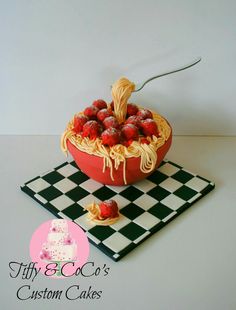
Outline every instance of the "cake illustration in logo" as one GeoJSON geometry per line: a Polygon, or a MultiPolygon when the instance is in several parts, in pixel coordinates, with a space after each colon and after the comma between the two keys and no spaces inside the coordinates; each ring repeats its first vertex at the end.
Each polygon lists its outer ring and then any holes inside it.
{"type": "Polygon", "coordinates": [[[77,245],[74,239],[72,239],[69,233],[67,220],[61,219],[53,219],[51,223],[50,231],[48,233],[46,242],[43,243],[42,248],[40,254],[40,259],[51,262],[58,262],[77,261],[77,245]]]}

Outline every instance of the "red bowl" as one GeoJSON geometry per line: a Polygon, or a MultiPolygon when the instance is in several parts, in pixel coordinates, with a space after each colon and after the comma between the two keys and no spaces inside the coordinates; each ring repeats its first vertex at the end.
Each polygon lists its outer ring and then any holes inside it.
{"type": "MultiPolygon", "coordinates": [[[[68,150],[74,159],[79,169],[92,179],[104,184],[108,185],[112,185],[119,186],[125,185],[123,177],[123,163],[120,164],[117,170],[113,167],[113,174],[114,182],[111,178],[110,172],[110,168],[106,167],[105,171],[103,173],[103,158],[99,157],[95,155],[91,155],[81,151],[77,148],[67,139],[67,144],[68,150]]],[[[149,173],[143,173],[140,169],[140,157],[136,157],[126,159],[126,176],[127,184],[131,184],[141,180],[145,178],[150,175],[153,171],[149,173]]],[[[163,146],[160,147],[157,151],[157,157],[156,168],[159,166],[169,149],[171,145],[172,139],[172,131],[169,137],[163,146]]]]}

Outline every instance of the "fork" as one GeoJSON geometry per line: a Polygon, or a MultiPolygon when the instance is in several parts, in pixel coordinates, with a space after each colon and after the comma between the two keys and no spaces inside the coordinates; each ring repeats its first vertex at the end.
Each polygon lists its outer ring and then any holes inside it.
{"type": "Polygon", "coordinates": [[[171,71],[154,76],[148,79],[144,82],[135,84],[135,90],[132,92],[137,92],[141,90],[146,84],[153,80],[167,75],[181,71],[191,67],[195,65],[201,61],[201,57],[198,57],[198,58],[189,64],[184,66],[171,71]]]}

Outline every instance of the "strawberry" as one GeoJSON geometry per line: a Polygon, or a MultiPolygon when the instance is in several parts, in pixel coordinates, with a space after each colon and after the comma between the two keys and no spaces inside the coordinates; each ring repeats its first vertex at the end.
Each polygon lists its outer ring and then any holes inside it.
{"type": "Polygon", "coordinates": [[[127,115],[129,116],[136,115],[139,110],[137,106],[135,104],[129,103],[127,105],[127,115]]]}
{"type": "Polygon", "coordinates": [[[90,119],[96,119],[96,116],[99,110],[97,107],[92,105],[92,106],[87,107],[84,111],[84,115],[88,117],[90,119]]]}
{"type": "Polygon", "coordinates": [[[141,127],[142,131],[145,136],[151,136],[153,135],[158,136],[158,130],[156,122],[152,119],[148,118],[146,119],[141,121],[141,127]]]}
{"type": "Polygon", "coordinates": [[[102,144],[109,146],[112,146],[120,143],[120,131],[115,128],[110,127],[110,128],[107,129],[101,134],[102,144]]]}
{"type": "Polygon", "coordinates": [[[140,109],[137,113],[136,115],[141,117],[143,119],[151,118],[152,119],[153,117],[152,112],[150,110],[144,109],[140,109]]]}
{"type": "Polygon", "coordinates": [[[113,115],[112,111],[109,109],[104,109],[106,108],[99,110],[97,114],[97,119],[102,122],[103,122],[105,118],[113,115]]]}
{"type": "Polygon", "coordinates": [[[139,128],[140,126],[140,122],[142,119],[141,117],[136,115],[131,115],[133,116],[129,116],[127,120],[126,119],[125,124],[132,124],[139,128]]]}
{"type": "Polygon", "coordinates": [[[103,122],[104,127],[107,128],[111,128],[109,127],[115,128],[119,128],[119,124],[117,120],[114,116],[108,116],[110,117],[106,117],[103,122]]]}
{"type": "Polygon", "coordinates": [[[121,129],[121,133],[124,139],[127,140],[138,140],[139,136],[138,128],[135,125],[131,124],[125,124],[121,129]]]}
{"type": "Polygon", "coordinates": [[[83,129],[83,125],[89,120],[87,116],[81,115],[75,115],[74,118],[74,129],[75,133],[80,133],[83,129]]]}
{"type": "Polygon", "coordinates": [[[87,121],[83,126],[83,134],[82,132],[83,137],[89,137],[91,139],[95,139],[100,135],[101,131],[101,126],[98,122],[94,120],[89,120],[91,121],[87,121]]]}
{"type": "Polygon", "coordinates": [[[119,211],[118,206],[115,200],[109,199],[111,200],[106,200],[100,203],[99,205],[100,213],[100,217],[104,219],[110,218],[114,218],[119,216],[119,211]]]}
{"type": "Polygon", "coordinates": [[[100,109],[104,109],[107,108],[107,104],[104,100],[100,99],[96,100],[95,100],[92,105],[96,107],[100,110],[100,109]]]}

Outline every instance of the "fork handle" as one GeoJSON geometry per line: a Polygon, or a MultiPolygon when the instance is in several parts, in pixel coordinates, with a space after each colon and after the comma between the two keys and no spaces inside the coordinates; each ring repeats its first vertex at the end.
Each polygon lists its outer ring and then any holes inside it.
{"type": "Polygon", "coordinates": [[[138,88],[133,91],[134,92],[140,91],[146,84],[155,79],[161,77],[174,73],[184,70],[191,67],[195,65],[201,61],[201,57],[198,58],[193,62],[188,65],[179,68],[162,74],[155,76],[152,77],[147,80],[138,88]]]}

